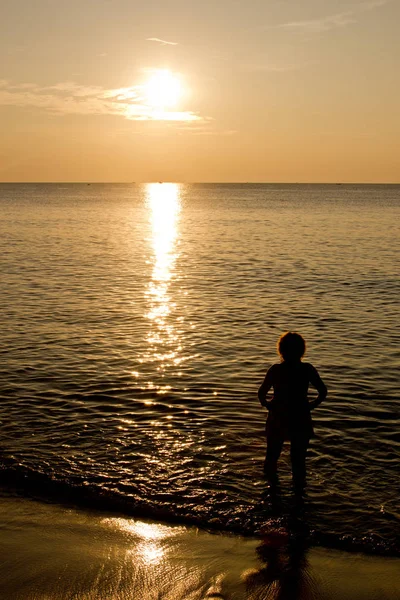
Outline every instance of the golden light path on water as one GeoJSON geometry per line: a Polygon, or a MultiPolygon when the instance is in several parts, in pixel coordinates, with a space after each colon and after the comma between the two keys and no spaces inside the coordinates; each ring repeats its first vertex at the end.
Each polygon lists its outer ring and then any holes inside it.
{"type": "Polygon", "coordinates": [[[155,523],[148,523],[120,518],[105,518],[103,523],[123,532],[132,538],[132,548],[129,552],[134,560],[138,560],[144,565],[157,565],[164,561],[168,552],[168,546],[165,542],[170,538],[180,534],[185,529],[177,527],[175,528],[155,523]]]}
{"type": "MultiPolygon", "coordinates": [[[[146,200],[149,210],[149,215],[152,235],[151,240],[153,265],[151,279],[146,292],[148,307],[146,316],[149,320],[149,329],[147,337],[148,347],[143,358],[148,362],[158,363],[156,369],[163,377],[166,367],[173,366],[177,367],[181,361],[180,353],[182,349],[174,324],[171,313],[176,305],[171,294],[170,286],[174,276],[175,263],[178,257],[179,217],[181,209],[181,185],[172,183],[152,183],[146,185],[146,200]]],[[[157,393],[164,393],[169,390],[169,385],[158,386],[157,393]]]]}

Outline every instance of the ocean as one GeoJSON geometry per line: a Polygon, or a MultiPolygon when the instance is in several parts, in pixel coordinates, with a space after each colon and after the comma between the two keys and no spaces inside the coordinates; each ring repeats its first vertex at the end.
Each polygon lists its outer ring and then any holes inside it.
{"type": "Polygon", "coordinates": [[[400,332],[398,327],[400,186],[391,185],[153,184],[0,184],[0,322],[0,494],[6,499],[34,498],[42,502],[80,506],[254,537],[276,525],[291,528],[295,509],[297,523],[306,529],[312,545],[400,557],[399,463],[400,453],[400,402],[399,398],[400,332]],[[281,332],[296,330],[307,340],[306,360],[316,366],[329,391],[326,401],[313,412],[316,435],[308,453],[308,486],[299,512],[292,492],[288,449],[280,459],[281,491],[278,504],[263,476],[265,410],[258,404],[257,391],[269,366],[279,360],[275,345],[281,332]]]}

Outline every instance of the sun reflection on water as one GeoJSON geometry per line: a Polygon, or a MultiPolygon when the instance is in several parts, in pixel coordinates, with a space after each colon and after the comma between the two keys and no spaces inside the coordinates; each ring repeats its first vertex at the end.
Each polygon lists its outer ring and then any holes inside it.
{"type": "Polygon", "coordinates": [[[150,312],[150,316],[169,314],[168,283],[171,278],[175,261],[177,256],[176,251],[177,225],[180,209],[180,186],[176,184],[147,184],[147,198],[151,213],[152,230],[153,234],[152,241],[155,259],[152,278],[151,294],[155,297],[159,308],[150,312]]]}
{"type": "MultiPolygon", "coordinates": [[[[146,315],[151,324],[146,338],[150,347],[145,358],[153,362],[160,362],[157,370],[163,372],[168,364],[176,365],[179,360],[178,354],[181,349],[176,331],[172,321],[169,317],[175,305],[172,298],[170,286],[173,279],[175,265],[178,255],[178,232],[179,216],[181,208],[181,185],[172,183],[154,183],[146,185],[146,194],[152,233],[151,241],[153,258],[153,265],[152,276],[146,294],[148,300],[149,308],[146,315]]],[[[163,393],[164,388],[160,388],[158,392],[163,393]]]]}
{"type": "Polygon", "coordinates": [[[182,532],[183,528],[175,527],[171,527],[154,523],[148,523],[122,518],[111,517],[102,519],[103,524],[115,531],[119,531],[125,534],[129,543],[127,552],[131,555],[132,560],[137,561],[145,565],[155,565],[160,564],[168,553],[168,547],[167,540],[178,535],[182,532]]]}

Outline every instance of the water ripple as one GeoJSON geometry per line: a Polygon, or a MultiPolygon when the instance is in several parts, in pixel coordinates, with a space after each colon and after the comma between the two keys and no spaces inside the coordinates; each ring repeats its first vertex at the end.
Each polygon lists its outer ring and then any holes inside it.
{"type": "MultiPolygon", "coordinates": [[[[67,186],[62,190],[49,186],[1,186],[0,265],[2,275],[0,364],[0,445],[4,482],[28,493],[106,503],[116,507],[250,533],[261,531],[274,509],[261,473],[264,450],[264,416],[255,394],[267,366],[276,360],[274,349],[278,333],[289,328],[301,331],[309,343],[308,359],[317,365],[330,389],[328,400],[315,413],[316,436],[309,453],[308,523],[320,540],[350,538],[364,547],[397,549],[400,530],[397,467],[400,454],[399,426],[397,305],[400,289],[396,247],[400,192],[398,187],[346,187],[226,186],[67,186]]],[[[283,483],[289,486],[289,457],[285,450],[282,459],[283,483]]]]}

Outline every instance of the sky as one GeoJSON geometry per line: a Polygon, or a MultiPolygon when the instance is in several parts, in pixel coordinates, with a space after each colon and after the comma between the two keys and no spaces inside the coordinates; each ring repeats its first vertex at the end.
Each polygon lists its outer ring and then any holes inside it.
{"type": "Polygon", "coordinates": [[[82,181],[127,182],[136,181],[231,182],[400,182],[400,0],[61,0],[17,0],[0,2],[0,182],[82,181]]]}

